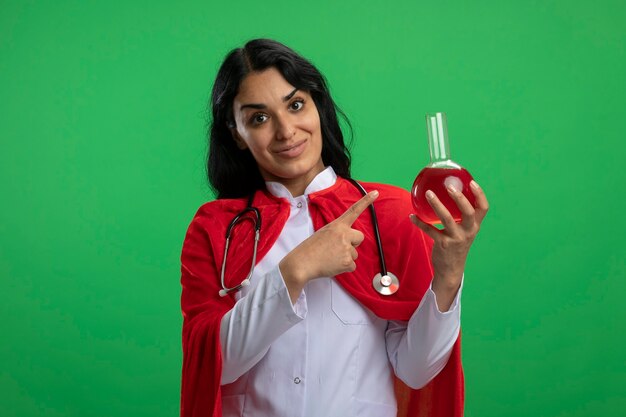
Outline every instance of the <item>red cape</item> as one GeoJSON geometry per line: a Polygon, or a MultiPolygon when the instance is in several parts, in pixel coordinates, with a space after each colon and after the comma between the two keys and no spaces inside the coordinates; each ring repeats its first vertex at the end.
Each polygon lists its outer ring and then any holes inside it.
{"type": "MultiPolygon", "coordinates": [[[[248,199],[223,199],[204,204],[197,212],[187,231],[181,255],[182,289],[181,304],[183,316],[183,360],[181,398],[181,417],[222,417],[220,383],[222,367],[220,340],[221,317],[235,305],[234,293],[220,298],[220,272],[224,252],[226,229],[235,215],[245,208],[248,199]]],[[[366,191],[377,190],[381,193],[375,203],[381,238],[388,270],[397,276],[401,284],[398,292],[391,296],[382,296],[373,290],[372,277],[381,270],[370,211],[366,210],[352,226],[364,233],[365,239],[358,249],[359,255],[355,272],[338,275],[336,280],[366,307],[383,319],[408,321],[430,284],[433,274],[430,258],[433,242],[411,223],[408,216],[413,211],[409,192],[396,187],[371,183],[362,183],[366,191]]],[[[396,394],[398,401],[398,417],[459,417],[463,415],[464,386],[459,337],[454,346],[449,361],[441,372],[421,390],[412,390],[396,378],[396,394]]],[[[329,188],[309,195],[311,215],[315,231],[340,216],[355,202],[362,197],[361,193],[345,179],[337,178],[336,184],[329,188]]],[[[255,192],[254,205],[260,210],[262,223],[257,262],[264,257],[277,239],[289,216],[289,202],[276,198],[264,190],[255,192]]],[[[227,288],[239,284],[248,273],[253,248],[251,222],[244,222],[232,232],[227,265],[227,288]]]]}

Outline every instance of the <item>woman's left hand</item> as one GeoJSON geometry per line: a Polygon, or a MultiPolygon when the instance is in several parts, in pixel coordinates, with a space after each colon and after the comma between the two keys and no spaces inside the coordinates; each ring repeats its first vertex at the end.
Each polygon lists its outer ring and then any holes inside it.
{"type": "Polygon", "coordinates": [[[487,199],[483,191],[476,182],[472,181],[469,186],[476,198],[476,207],[474,207],[463,194],[452,187],[448,187],[448,192],[462,213],[462,221],[457,224],[450,213],[433,192],[429,190],[426,193],[427,200],[438,216],[445,229],[440,230],[433,226],[420,221],[414,214],[410,215],[411,221],[434,240],[432,255],[432,261],[434,272],[432,287],[437,297],[437,303],[440,311],[447,311],[452,303],[460,286],[465,267],[466,259],[470,248],[480,228],[482,222],[489,208],[487,199]]]}

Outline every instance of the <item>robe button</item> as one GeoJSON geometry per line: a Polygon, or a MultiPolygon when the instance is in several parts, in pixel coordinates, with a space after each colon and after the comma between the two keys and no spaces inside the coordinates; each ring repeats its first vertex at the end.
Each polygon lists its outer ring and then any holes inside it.
{"type": "Polygon", "coordinates": [[[303,206],[302,202],[298,202],[296,206],[298,207],[296,208],[302,208],[302,204],[303,206]]]}
{"type": "Polygon", "coordinates": [[[297,378],[294,378],[294,382],[295,384],[299,384],[301,383],[301,379],[299,377],[295,377],[297,378]]]}

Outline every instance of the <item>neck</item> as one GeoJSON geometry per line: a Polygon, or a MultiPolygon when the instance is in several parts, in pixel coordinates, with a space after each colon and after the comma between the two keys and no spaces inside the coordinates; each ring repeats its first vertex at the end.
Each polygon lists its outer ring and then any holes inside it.
{"type": "Polygon", "coordinates": [[[307,187],[308,187],[318,174],[324,171],[325,167],[322,161],[320,160],[318,165],[304,174],[291,178],[282,178],[270,175],[263,175],[265,181],[277,182],[283,185],[290,193],[293,197],[297,197],[303,195],[307,187]]]}
{"type": "Polygon", "coordinates": [[[310,175],[302,176],[297,178],[291,179],[281,179],[279,182],[284,185],[294,198],[303,195],[306,189],[313,180],[317,174],[319,174],[323,169],[321,170],[315,172],[310,175]]]}

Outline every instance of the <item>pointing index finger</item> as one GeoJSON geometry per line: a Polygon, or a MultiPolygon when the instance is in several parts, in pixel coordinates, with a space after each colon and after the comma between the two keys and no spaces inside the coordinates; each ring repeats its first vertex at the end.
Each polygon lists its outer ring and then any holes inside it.
{"type": "Polygon", "coordinates": [[[375,201],[379,194],[379,191],[371,191],[356,202],[350,207],[339,217],[335,220],[346,224],[350,227],[354,222],[368,206],[369,206],[375,201]]]}

